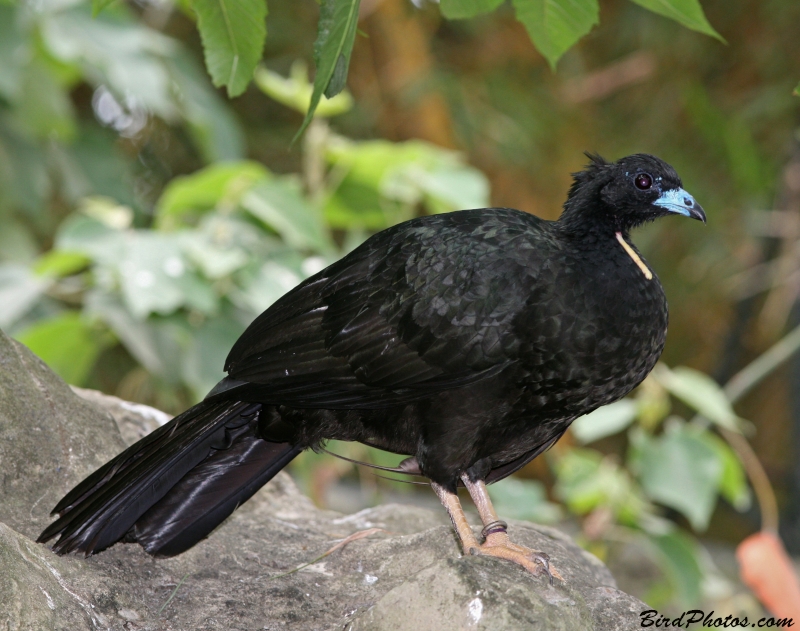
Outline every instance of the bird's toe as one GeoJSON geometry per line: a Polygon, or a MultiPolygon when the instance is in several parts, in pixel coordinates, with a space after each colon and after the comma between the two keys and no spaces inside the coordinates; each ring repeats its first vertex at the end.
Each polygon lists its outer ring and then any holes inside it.
{"type": "Polygon", "coordinates": [[[508,560],[520,565],[536,577],[546,575],[551,585],[555,583],[553,579],[564,580],[561,573],[551,564],[549,554],[513,543],[508,539],[508,535],[504,533],[493,533],[487,537],[485,542],[478,548],[472,548],[469,553],[480,555],[491,556],[508,560]]]}

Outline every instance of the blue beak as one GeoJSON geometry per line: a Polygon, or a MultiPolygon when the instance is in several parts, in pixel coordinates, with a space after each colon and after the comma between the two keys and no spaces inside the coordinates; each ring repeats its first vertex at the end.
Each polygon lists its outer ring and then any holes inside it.
{"type": "Polygon", "coordinates": [[[653,204],[662,207],[671,212],[679,214],[699,220],[706,223],[706,216],[701,206],[694,200],[693,196],[681,188],[665,191],[653,204]]]}

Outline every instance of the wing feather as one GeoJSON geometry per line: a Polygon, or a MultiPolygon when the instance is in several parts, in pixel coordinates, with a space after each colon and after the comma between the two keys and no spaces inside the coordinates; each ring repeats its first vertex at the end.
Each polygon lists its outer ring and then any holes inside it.
{"type": "Polygon", "coordinates": [[[231,378],[255,384],[262,401],[305,407],[385,407],[419,399],[433,392],[467,385],[496,373],[516,360],[511,321],[524,305],[525,297],[539,269],[529,247],[508,248],[539,220],[518,211],[497,209],[462,212],[413,220],[374,236],[347,256],[295,288],[256,319],[233,348],[225,365],[231,378]]]}

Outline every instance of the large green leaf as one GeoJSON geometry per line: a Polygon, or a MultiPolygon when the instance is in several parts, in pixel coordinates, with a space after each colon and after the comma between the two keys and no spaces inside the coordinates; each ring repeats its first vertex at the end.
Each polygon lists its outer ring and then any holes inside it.
{"type": "Polygon", "coordinates": [[[730,402],[721,387],[710,377],[704,373],[687,367],[680,366],[670,370],[665,365],[661,365],[652,374],[655,379],[673,395],[713,422],[729,430],[739,432],[738,422],[739,418],[735,413],[730,402]]]}
{"type": "Polygon", "coordinates": [[[509,477],[489,487],[489,494],[498,513],[508,518],[532,521],[540,523],[556,523],[562,516],[562,510],[558,505],[548,501],[544,486],[541,482],[533,480],[524,480],[513,477],[509,477]]]}
{"type": "Polygon", "coordinates": [[[517,19],[524,25],[535,46],[544,55],[553,70],[560,57],[598,22],[599,9],[597,0],[512,0],[517,19]]]}
{"type": "Polygon", "coordinates": [[[203,45],[206,65],[216,87],[226,86],[229,98],[242,94],[252,78],[255,68],[261,59],[266,36],[266,23],[267,7],[266,0],[193,0],[192,5],[198,17],[198,25],[203,45]]]}
{"type": "Polygon", "coordinates": [[[89,13],[77,8],[49,15],[42,19],[41,32],[43,43],[54,58],[66,64],[82,66],[92,83],[108,88],[106,100],[113,98],[118,113],[106,121],[110,124],[120,126],[123,118],[132,119],[125,110],[130,107],[139,110],[138,116],[146,116],[145,109],[169,121],[177,115],[177,109],[172,92],[172,81],[163,63],[164,58],[170,56],[175,49],[175,41],[154,30],[135,23],[127,23],[104,13],[93,19],[89,13]]]}
{"type": "Polygon", "coordinates": [[[475,16],[493,11],[502,4],[504,0],[440,0],[440,8],[443,15],[449,19],[458,19],[471,18],[475,16]]]}
{"type": "Polygon", "coordinates": [[[163,230],[174,229],[192,223],[204,214],[218,206],[230,209],[237,205],[241,196],[249,190],[256,182],[269,177],[269,171],[260,163],[252,161],[237,161],[214,164],[190,175],[176,177],[168,184],[156,206],[156,228],[163,230]]]}
{"type": "Polygon", "coordinates": [[[182,255],[182,240],[180,234],[169,234],[140,230],[124,233],[118,243],[113,260],[105,259],[96,272],[99,276],[108,275],[119,284],[125,306],[135,318],[144,319],[152,313],[166,315],[183,306],[208,314],[216,312],[217,300],[212,285],[200,280],[182,255]]]}
{"type": "Polygon", "coordinates": [[[631,0],[637,4],[654,12],[677,21],[688,28],[714,37],[724,42],[725,40],[715,31],[706,18],[699,0],[631,0]]]}
{"type": "Polygon", "coordinates": [[[458,154],[422,141],[410,141],[394,143],[383,140],[348,142],[340,140],[327,148],[326,158],[336,170],[346,174],[333,194],[326,200],[325,217],[334,227],[381,229],[412,217],[418,204],[422,204],[429,213],[443,212],[465,208],[479,208],[489,205],[489,187],[487,179],[480,171],[464,164],[458,154]]]}
{"type": "Polygon", "coordinates": [[[82,214],[74,214],[66,219],[61,225],[55,239],[55,249],[82,254],[88,257],[94,262],[112,264],[116,261],[124,238],[123,233],[114,229],[93,217],[88,217],[82,214]]]}
{"type": "Polygon", "coordinates": [[[112,342],[109,334],[101,335],[76,311],[66,311],[50,319],[38,321],[15,337],[27,346],[63,379],[70,384],[83,385],[92,368],[97,357],[103,348],[112,342]]]}
{"type": "Polygon", "coordinates": [[[698,558],[699,554],[697,542],[681,531],[676,531],[661,536],[651,537],[650,540],[661,558],[660,568],[664,571],[671,587],[679,602],[687,608],[697,604],[702,594],[701,588],[703,575],[698,558]]]}
{"type": "Polygon", "coordinates": [[[570,427],[573,434],[579,442],[585,444],[617,433],[628,427],[637,416],[638,406],[636,402],[630,399],[624,399],[602,407],[575,420],[570,427]]]}
{"type": "Polygon", "coordinates": [[[318,35],[314,45],[314,56],[316,71],[310,104],[304,120],[295,137],[299,137],[311,121],[317,106],[323,94],[330,99],[340,92],[345,86],[350,59],[355,37],[359,11],[360,0],[322,0],[318,25],[318,35]]]}
{"type": "Polygon", "coordinates": [[[716,449],[700,438],[685,425],[680,425],[658,438],[642,438],[631,467],[638,471],[640,481],[647,495],[654,500],[679,511],[687,518],[695,530],[705,530],[716,503],[717,492],[723,475],[724,468],[716,449]]]}
{"type": "Polygon", "coordinates": [[[332,242],[326,233],[319,212],[305,201],[297,187],[290,181],[278,178],[258,182],[241,199],[241,206],[276,232],[290,245],[296,248],[312,250],[318,252],[326,252],[332,250],[332,242]]]}

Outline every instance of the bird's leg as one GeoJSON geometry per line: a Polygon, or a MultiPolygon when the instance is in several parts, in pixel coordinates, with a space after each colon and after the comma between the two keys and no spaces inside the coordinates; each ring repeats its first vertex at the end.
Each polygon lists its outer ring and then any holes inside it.
{"type": "Polygon", "coordinates": [[[504,558],[520,564],[535,575],[546,573],[552,585],[554,577],[563,580],[557,569],[550,564],[549,557],[546,553],[528,548],[511,542],[507,533],[507,524],[499,519],[487,491],[485,483],[481,480],[473,482],[466,473],[461,477],[477,508],[484,527],[482,531],[485,541],[480,547],[478,553],[504,558]]]}
{"type": "Polygon", "coordinates": [[[476,554],[480,545],[471,528],[468,523],[459,499],[457,494],[451,492],[441,485],[431,482],[431,486],[448,513],[454,528],[458,536],[465,554],[476,554]]]}

